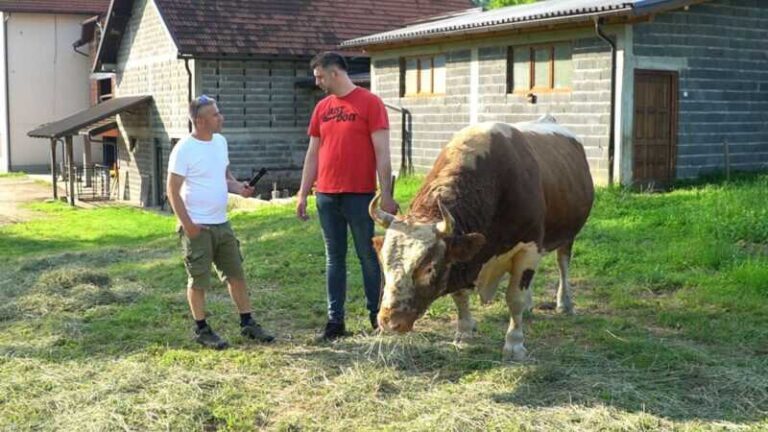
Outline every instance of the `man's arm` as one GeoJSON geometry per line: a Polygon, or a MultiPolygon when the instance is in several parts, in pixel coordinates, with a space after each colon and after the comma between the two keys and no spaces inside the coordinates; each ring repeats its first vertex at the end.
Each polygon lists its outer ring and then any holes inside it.
{"type": "Polygon", "coordinates": [[[183,176],[170,172],[169,172],[167,180],[167,191],[170,204],[175,214],[189,238],[195,238],[203,227],[196,225],[189,216],[186,208],[180,194],[180,190],[185,178],[183,176]]]}
{"type": "Polygon", "coordinates": [[[246,198],[252,196],[254,189],[249,186],[247,182],[241,182],[236,179],[232,174],[228,166],[226,170],[225,178],[226,178],[228,192],[238,194],[246,198]]]}
{"type": "Polygon", "coordinates": [[[389,140],[389,129],[382,129],[372,133],[371,136],[375,152],[377,170],[381,192],[381,209],[392,214],[396,214],[399,207],[392,195],[392,186],[391,179],[392,175],[390,151],[389,140]]]}
{"type": "Polygon", "coordinates": [[[318,150],[320,141],[319,137],[311,136],[305,157],[302,175],[301,186],[298,195],[298,199],[296,213],[298,218],[302,220],[307,220],[308,216],[306,210],[307,198],[316,179],[318,162],[318,150]]]}

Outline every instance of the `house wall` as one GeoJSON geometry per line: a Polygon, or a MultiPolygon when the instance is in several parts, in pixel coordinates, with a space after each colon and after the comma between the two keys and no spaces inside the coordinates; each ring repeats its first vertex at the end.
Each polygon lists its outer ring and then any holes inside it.
{"type": "MultiPolygon", "coordinates": [[[[89,15],[72,15],[13,13],[5,13],[7,32],[7,56],[8,96],[10,121],[8,133],[0,135],[0,148],[6,149],[6,139],[10,136],[10,170],[32,172],[49,172],[50,148],[49,141],[26,136],[28,132],[43,124],[61,119],[89,107],[89,71],[92,59],[73,52],[72,44],[79,39],[81,30],[80,24],[89,15]]],[[[78,165],[83,164],[82,137],[74,137],[74,150],[78,165]]],[[[94,151],[94,162],[101,161],[101,155],[94,151]]],[[[4,68],[4,64],[0,61],[0,68],[4,68]]],[[[59,160],[63,160],[63,156],[59,154],[59,160]]]]}
{"type": "Polygon", "coordinates": [[[731,168],[747,170],[768,168],[768,44],[768,5],[762,0],[717,0],[690,6],[689,10],[681,10],[658,15],[652,22],[638,24],[632,29],[634,42],[632,63],[635,68],[674,70],[679,73],[679,126],[676,175],[680,178],[693,177],[703,173],[722,170],[724,166],[723,142],[727,141],[730,147],[731,168]]]}
{"type": "MultiPolygon", "coordinates": [[[[534,120],[544,114],[553,115],[559,123],[573,131],[583,142],[595,183],[608,183],[608,141],[610,117],[610,78],[611,54],[607,44],[595,37],[592,29],[566,31],[511,35],[507,37],[467,42],[445,43],[372,53],[373,75],[373,90],[387,103],[406,108],[413,113],[413,165],[419,172],[430,169],[441,148],[448,142],[454,133],[471,123],[488,121],[517,122],[534,120]],[[566,93],[538,93],[536,103],[529,103],[524,95],[506,94],[506,55],[508,46],[573,40],[572,60],[573,66],[573,90],[566,93]],[[437,53],[447,53],[447,88],[445,96],[423,96],[399,97],[400,79],[399,59],[404,56],[428,55],[437,53]]],[[[401,123],[399,114],[391,112],[393,168],[400,165],[401,123]]],[[[607,29],[610,34],[623,35],[622,27],[607,29]]]]}
{"type": "Polygon", "coordinates": [[[299,182],[308,140],[306,133],[312,111],[316,102],[322,95],[317,89],[296,87],[296,78],[309,76],[309,60],[276,60],[237,61],[201,60],[197,63],[196,76],[198,92],[215,98],[224,117],[224,134],[228,141],[231,171],[237,178],[248,178],[261,167],[270,168],[270,172],[262,181],[261,187],[266,187],[273,182],[278,182],[278,188],[296,187],[299,182]]]}
{"type": "Polygon", "coordinates": [[[0,12],[0,173],[4,173],[10,171],[9,146],[10,142],[8,138],[8,121],[7,90],[6,49],[6,23],[5,18],[8,14],[4,12],[0,12]]]}
{"type": "MultiPolygon", "coordinates": [[[[164,185],[172,138],[180,139],[188,134],[187,118],[188,76],[183,59],[179,61],[176,47],[152,0],[136,0],[134,4],[131,17],[125,31],[117,56],[116,97],[136,95],[152,95],[154,100],[150,106],[119,115],[118,120],[120,132],[118,143],[120,198],[148,205],[157,204],[164,194],[164,189],[157,188],[158,180],[164,185]],[[158,160],[156,149],[158,145],[162,150],[162,155],[158,160]]],[[[190,69],[194,69],[194,62],[190,60],[190,69]]]]}
{"type": "MultiPolygon", "coordinates": [[[[264,188],[276,181],[280,189],[298,186],[308,140],[306,130],[314,104],[320,96],[317,90],[296,88],[295,77],[308,75],[308,61],[278,60],[221,61],[220,60],[189,60],[194,95],[206,94],[216,99],[225,119],[223,133],[228,140],[231,171],[236,177],[246,179],[263,166],[272,170],[259,186],[264,188]]],[[[178,51],[153,0],[137,0],[119,49],[116,79],[116,96],[152,95],[155,101],[148,109],[118,116],[120,129],[119,148],[121,198],[144,204],[157,204],[165,193],[164,182],[172,142],[189,134],[187,113],[189,76],[183,60],[178,59],[178,51]],[[163,151],[158,159],[157,146],[163,151]],[[163,179],[158,186],[158,175],[163,179]]]]}

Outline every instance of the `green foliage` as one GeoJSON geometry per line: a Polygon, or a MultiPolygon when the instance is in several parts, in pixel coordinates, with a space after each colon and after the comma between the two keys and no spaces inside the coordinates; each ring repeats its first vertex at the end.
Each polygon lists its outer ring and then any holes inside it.
{"type": "Polygon", "coordinates": [[[503,7],[523,4],[532,3],[536,2],[538,0],[476,0],[473,2],[477,5],[490,9],[494,9],[503,7]]]}
{"type": "Polygon", "coordinates": [[[19,178],[26,177],[26,173],[22,172],[8,172],[4,173],[0,173],[0,179],[7,178],[19,178]]]}

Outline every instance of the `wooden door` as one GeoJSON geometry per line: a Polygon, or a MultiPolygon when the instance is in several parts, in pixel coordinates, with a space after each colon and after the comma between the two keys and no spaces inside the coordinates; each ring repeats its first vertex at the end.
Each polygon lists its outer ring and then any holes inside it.
{"type": "Polygon", "coordinates": [[[677,122],[677,76],[676,72],[639,70],[635,72],[634,111],[633,178],[636,185],[653,188],[663,187],[669,184],[675,177],[677,122]]]}

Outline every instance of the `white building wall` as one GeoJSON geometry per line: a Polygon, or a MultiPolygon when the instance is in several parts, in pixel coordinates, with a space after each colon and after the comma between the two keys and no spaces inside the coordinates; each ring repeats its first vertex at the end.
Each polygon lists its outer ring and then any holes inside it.
{"type": "Polygon", "coordinates": [[[4,12],[0,12],[0,173],[8,172],[10,168],[10,162],[8,156],[9,151],[8,128],[7,96],[6,65],[6,41],[5,34],[6,24],[5,19],[8,15],[4,12]]]}
{"type": "MultiPolygon", "coordinates": [[[[48,172],[50,142],[43,139],[27,137],[27,133],[42,124],[58,120],[90,107],[89,72],[92,60],[73,51],[73,43],[80,38],[81,22],[90,16],[84,15],[6,13],[8,62],[8,87],[9,97],[11,153],[11,171],[48,172]]],[[[77,164],[82,164],[82,137],[75,137],[75,156],[77,164]]],[[[94,163],[102,159],[98,148],[94,146],[94,163]]]]}

